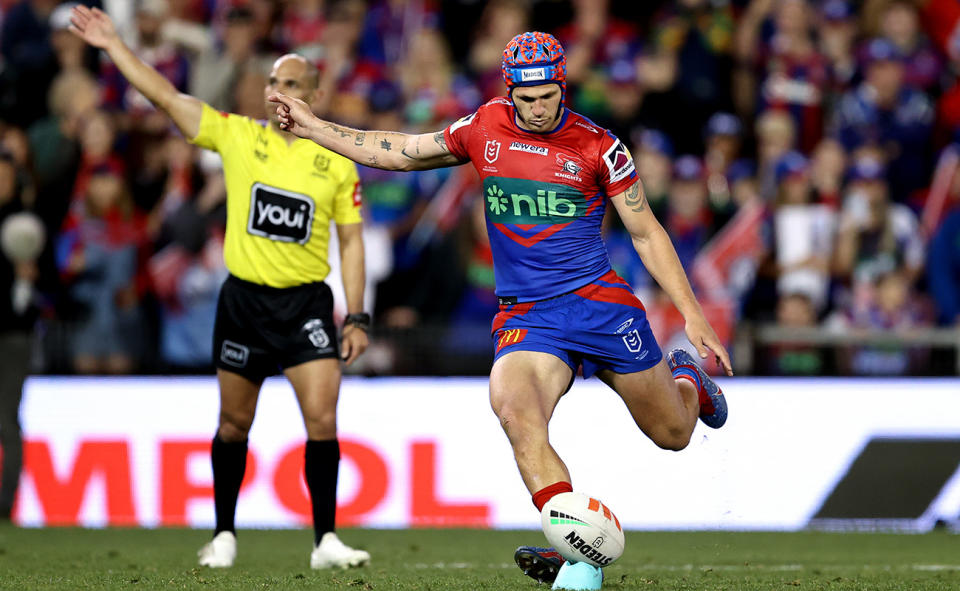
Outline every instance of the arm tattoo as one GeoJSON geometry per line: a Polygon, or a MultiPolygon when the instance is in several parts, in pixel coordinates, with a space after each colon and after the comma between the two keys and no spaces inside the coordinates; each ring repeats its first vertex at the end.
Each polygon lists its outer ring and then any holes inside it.
{"type": "Polygon", "coordinates": [[[356,137],[354,142],[356,146],[362,146],[365,140],[365,137],[366,133],[361,131],[361,132],[357,133],[356,137]]]}
{"type": "Polygon", "coordinates": [[[434,141],[446,151],[449,151],[444,136],[444,132],[436,132],[434,135],[434,141]]]}
{"type": "Polygon", "coordinates": [[[420,157],[420,137],[416,135],[416,142],[415,146],[416,150],[414,155],[407,152],[407,143],[405,140],[401,150],[401,154],[409,159],[414,160],[418,160],[420,157]]]}
{"type": "Polygon", "coordinates": [[[640,192],[640,187],[639,182],[635,182],[628,190],[625,196],[625,201],[626,205],[636,212],[643,212],[645,208],[645,198],[644,194],[640,192]]]}
{"type": "Polygon", "coordinates": [[[384,139],[383,139],[380,144],[381,148],[382,149],[386,151],[391,151],[392,145],[388,140],[384,139]]]}
{"type": "Polygon", "coordinates": [[[350,137],[352,134],[339,126],[329,123],[324,126],[325,129],[330,129],[334,133],[338,134],[342,138],[350,137]]]}

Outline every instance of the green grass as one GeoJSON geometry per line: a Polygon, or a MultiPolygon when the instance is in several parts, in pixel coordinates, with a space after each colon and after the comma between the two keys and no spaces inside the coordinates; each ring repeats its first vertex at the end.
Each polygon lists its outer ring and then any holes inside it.
{"type": "MultiPolygon", "coordinates": [[[[452,530],[342,530],[341,537],[350,544],[368,549],[373,556],[372,566],[357,570],[313,572],[307,567],[312,535],[306,531],[240,531],[238,565],[225,571],[196,568],[194,551],[210,537],[207,531],[163,529],[20,529],[9,526],[0,526],[0,590],[153,590],[184,589],[212,591],[273,589],[314,591],[330,589],[383,590],[547,590],[522,576],[511,560],[515,546],[543,541],[540,532],[452,530]]],[[[923,535],[798,533],[629,532],[625,557],[606,570],[605,589],[695,590],[699,591],[740,590],[960,590],[960,536],[939,532],[923,535]]]]}

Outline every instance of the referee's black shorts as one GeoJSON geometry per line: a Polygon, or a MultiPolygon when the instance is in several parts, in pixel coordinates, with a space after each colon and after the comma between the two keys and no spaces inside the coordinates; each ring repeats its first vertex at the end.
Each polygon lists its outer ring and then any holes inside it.
{"type": "Polygon", "coordinates": [[[331,289],[323,282],[305,284],[288,288],[275,288],[245,281],[231,275],[225,281],[220,291],[215,322],[213,358],[217,367],[242,375],[253,381],[258,382],[285,369],[311,360],[325,358],[339,358],[338,334],[333,319],[333,301],[331,289]]]}

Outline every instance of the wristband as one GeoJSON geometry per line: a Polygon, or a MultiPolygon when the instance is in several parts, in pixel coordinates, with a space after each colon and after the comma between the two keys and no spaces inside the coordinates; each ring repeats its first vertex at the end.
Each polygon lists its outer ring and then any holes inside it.
{"type": "Polygon", "coordinates": [[[344,320],[344,327],[351,325],[365,331],[368,331],[371,323],[371,318],[369,313],[355,313],[353,314],[348,314],[344,320]]]}

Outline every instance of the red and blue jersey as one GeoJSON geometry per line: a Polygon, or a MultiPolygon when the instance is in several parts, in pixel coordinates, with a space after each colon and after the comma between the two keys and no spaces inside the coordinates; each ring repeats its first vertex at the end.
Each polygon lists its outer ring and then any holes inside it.
{"type": "Polygon", "coordinates": [[[580,115],[565,109],[558,127],[550,133],[529,132],[519,127],[514,119],[514,108],[508,98],[500,97],[485,104],[474,113],[455,122],[443,132],[449,151],[459,158],[472,162],[482,180],[487,226],[493,256],[497,296],[519,302],[535,301],[564,294],[590,283],[611,270],[601,233],[601,225],[608,197],[621,193],[638,180],[632,158],[626,146],[612,134],[580,115]]]}

